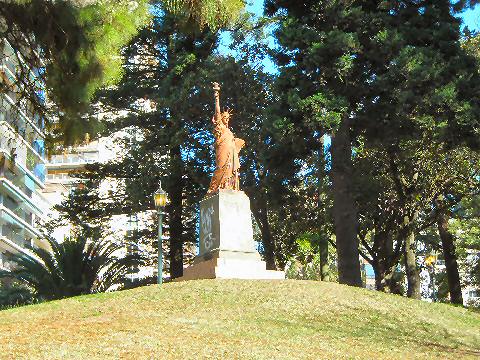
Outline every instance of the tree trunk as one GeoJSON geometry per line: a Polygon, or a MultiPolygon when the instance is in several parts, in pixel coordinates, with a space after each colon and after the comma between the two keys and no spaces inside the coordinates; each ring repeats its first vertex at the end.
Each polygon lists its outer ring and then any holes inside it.
{"type": "Polygon", "coordinates": [[[183,234],[182,211],[183,173],[183,163],[181,157],[181,150],[179,145],[174,145],[170,151],[170,169],[168,193],[169,195],[170,203],[167,209],[169,217],[170,254],[169,252],[170,268],[171,279],[183,276],[183,234]]]}
{"type": "Polygon", "coordinates": [[[444,256],[451,303],[456,304],[463,305],[463,300],[459,273],[455,248],[454,237],[448,228],[448,218],[440,212],[437,217],[437,224],[439,233],[442,243],[443,254],[444,256]]]}
{"type": "Polygon", "coordinates": [[[377,291],[381,291],[387,293],[397,294],[402,295],[400,291],[398,290],[400,286],[397,281],[394,277],[395,271],[395,267],[384,268],[383,266],[375,263],[373,265],[375,273],[375,285],[377,291]]]}
{"type": "Polygon", "coordinates": [[[395,269],[393,269],[390,273],[386,275],[386,282],[388,285],[389,292],[392,294],[396,294],[402,296],[404,295],[402,282],[398,279],[395,276],[395,269]]]}
{"type": "Polygon", "coordinates": [[[381,291],[387,293],[392,293],[392,280],[394,272],[394,268],[386,266],[385,261],[380,261],[380,259],[374,259],[372,265],[374,269],[375,275],[375,287],[377,291],[381,291]]]}
{"type": "Polygon", "coordinates": [[[251,196],[252,202],[252,211],[255,219],[260,229],[262,242],[264,251],[264,255],[266,266],[268,270],[277,270],[275,262],[275,244],[268,219],[267,207],[264,198],[255,199],[251,196]]]}
{"type": "Polygon", "coordinates": [[[375,273],[375,287],[377,291],[388,292],[388,287],[385,280],[386,274],[384,263],[383,261],[380,261],[380,257],[379,259],[373,259],[377,261],[373,261],[372,265],[375,273]]]}
{"type": "Polygon", "coordinates": [[[387,237],[385,232],[379,229],[375,229],[373,241],[373,247],[374,251],[372,255],[373,259],[372,265],[374,269],[375,275],[375,286],[377,291],[381,291],[388,292],[385,280],[387,264],[386,262],[387,254],[387,237]]]}
{"type": "Polygon", "coordinates": [[[404,223],[405,245],[405,254],[404,252],[406,274],[407,278],[407,296],[411,298],[419,299],[421,298],[420,283],[420,276],[416,261],[416,249],[415,234],[411,225],[410,221],[407,216],[404,223]]]}
{"type": "Polygon", "coordinates": [[[352,153],[349,132],[349,120],[345,117],[341,123],[338,130],[332,138],[331,150],[332,162],[332,183],[334,204],[333,205],[333,211],[336,239],[336,244],[338,259],[338,263],[339,283],[361,287],[362,283],[360,269],[357,231],[358,225],[357,212],[351,187],[352,169],[352,153]]]}
{"type": "Polygon", "coordinates": [[[399,254],[395,254],[393,247],[393,239],[391,235],[391,231],[376,230],[374,237],[374,248],[376,251],[376,255],[373,259],[374,261],[372,265],[374,267],[376,290],[388,293],[392,293],[397,284],[393,284],[393,278],[400,256],[399,254]]]}
{"type": "MultiPolygon", "coordinates": [[[[178,141],[172,141],[170,145],[169,156],[168,192],[170,203],[167,208],[169,215],[169,227],[170,247],[169,251],[170,271],[170,276],[173,279],[183,276],[183,258],[184,228],[182,220],[183,204],[183,195],[184,187],[183,182],[184,164],[181,155],[181,147],[178,141]]],[[[170,34],[167,41],[166,56],[169,71],[171,72],[176,63],[174,34],[170,34]]],[[[182,126],[174,116],[178,113],[174,105],[169,109],[170,115],[170,120],[169,127],[171,139],[176,139],[180,131],[182,126]]]]}
{"type": "Polygon", "coordinates": [[[319,245],[320,259],[320,270],[321,280],[324,281],[330,281],[329,271],[328,260],[328,240],[323,238],[322,237],[319,245]]]}
{"type": "MultiPolygon", "coordinates": [[[[406,210],[410,207],[408,205],[413,203],[416,192],[414,185],[407,185],[395,161],[396,155],[400,150],[397,146],[392,145],[388,150],[390,171],[392,176],[401,205],[398,208],[404,212],[403,221],[399,233],[399,243],[405,244],[404,251],[404,258],[407,281],[407,296],[411,298],[421,299],[420,280],[420,274],[416,262],[416,248],[414,227],[418,216],[416,211],[410,213],[406,210]]],[[[419,173],[415,173],[412,178],[412,183],[415,183],[419,173]]]]}

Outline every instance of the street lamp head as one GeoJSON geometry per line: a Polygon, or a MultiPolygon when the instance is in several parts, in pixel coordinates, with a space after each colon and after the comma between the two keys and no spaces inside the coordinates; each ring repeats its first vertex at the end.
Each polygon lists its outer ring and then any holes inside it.
{"type": "Polygon", "coordinates": [[[436,261],[437,260],[435,255],[430,255],[425,258],[425,264],[429,267],[433,267],[435,265],[436,261]]]}
{"type": "Polygon", "coordinates": [[[157,209],[164,208],[166,204],[167,200],[167,193],[163,190],[161,186],[161,182],[159,182],[159,186],[158,190],[154,193],[154,200],[155,206],[157,209]]]}

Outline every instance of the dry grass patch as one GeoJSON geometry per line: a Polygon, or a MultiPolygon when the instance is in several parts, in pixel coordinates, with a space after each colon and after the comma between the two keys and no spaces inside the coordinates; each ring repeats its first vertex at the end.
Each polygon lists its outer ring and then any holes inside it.
{"type": "Polygon", "coordinates": [[[202,280],[189,282],[165,284],[162,288],[152,286],[113,293],[78,297],[0,312],[0,359],[94,359],[98,358],[145,359],[361,359],[394,359],[398,358],[441,359],[480,358],[480,315],[464,309],[441,304],[432,304],[330,283],[299,281],[202,280]]]}

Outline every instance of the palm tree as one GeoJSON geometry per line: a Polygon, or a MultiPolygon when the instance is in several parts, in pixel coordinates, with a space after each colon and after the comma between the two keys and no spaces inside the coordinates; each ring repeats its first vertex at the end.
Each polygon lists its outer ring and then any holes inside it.
{"type": "Polygon", "coordinates": [[[50,247],[49,251],[38,247],[31,250],[31,256],[23,254],[10,254],[10,259],[15,265],[12,270],[0,271],[0,278],[10,278],[33,289],[37,300],[50,300],[91,293],[103,292],[115,285],[121,284],[125,280],[125,276],[132,267],[144,264],[145,258],[138,253],[128,254],[123,257],[117,257],[118,252],[125,248],[125,243],[120,244],[103,239],[99,235],[99,229],[83,226],[77,235],[59,243],[49,236],[44,236],[50,247]]]}

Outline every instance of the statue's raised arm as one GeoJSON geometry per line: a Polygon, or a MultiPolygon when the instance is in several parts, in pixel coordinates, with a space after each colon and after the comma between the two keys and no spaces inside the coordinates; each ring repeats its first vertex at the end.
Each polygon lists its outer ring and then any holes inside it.
{"type": "Polygon", "coordinates": [[[220,86],[217,82],[213,82],[212,85],[213,85],[215,104],[214,120],[217,124],[218,123],[221,121],[221,117],[220,102],[220,86]]]}
{"type": "Polygon", "coordinates": [[[222,112],[220,108],[220,85],[214,81],[213,85],[215,104],[215,112],[212,121],[214,125],[215,146],[216,158],[216,168],[211,180],[208,194],[214,193],[221,189],[239,190],[239,170],[240,166],[239,157],[239,152],[245,143],[242,139],[235,138],[229,127],[229,123],[231,115],[229,111],[222,112]]]}

